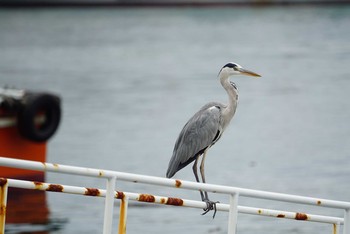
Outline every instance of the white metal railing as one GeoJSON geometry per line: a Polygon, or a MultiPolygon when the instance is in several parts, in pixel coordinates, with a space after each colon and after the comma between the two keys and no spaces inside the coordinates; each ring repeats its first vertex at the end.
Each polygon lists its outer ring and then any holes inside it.
{"type": "Polygon", "coordinates": [[[238,212],[248,214],[290,219],[315,222],[327,223],[333,225],[335,234],[339,233],[339,226],[343,224],[343,234],[350,234],[350,202],[346,202],[285,194],[233,187],[209,184],[205,184],[187,181],[148,176],[121,172],[71,166],[0,157],[0,166],[42,171],[46,171],[83,176],[103,178],[107,180],[107,184],[106,189],[90,188],[58,184],[54,184],[19,180],[4,178],[0,178],[0,234],[4,233],[5,227],[6,206],[7,196],[7,188],[12,187],[75,194],[90,196],[105,197],[105,203],[103,233],[108,234],[112,233],[112,224],[114,201],[116,199],[120,199],[119,234],[126,233],[126,226],[128,203],[129,200],[167,205],[200,208],[206,208],[206,203],[199,201],[189,200],[178,198],[157,196],[150,194],[143,194],[115,191],[116,181],[119,180],[171,187],[192,190],[201,190],[216,193],[227,194],[230,198],[229,204],[217,203],[217,211],[229,211],[228,226],[228,234],[234,234],[236,230],[238,212]],[[340,209],[344,210],[344,217],[336,217],[292,212],[243,206],[238,206],[238,199],[240,196],[303,204],[340,209]]]}

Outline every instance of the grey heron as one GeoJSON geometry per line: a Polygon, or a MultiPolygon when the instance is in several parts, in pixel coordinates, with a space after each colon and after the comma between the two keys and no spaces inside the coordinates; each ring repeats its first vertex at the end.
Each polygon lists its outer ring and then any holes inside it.
{"type": "MultiPolygon", "coordinates": [[[[189,120],[185,125],[179,135],[176,141],[171,159],[169,163],[166,175],[167,178],[171,178],[180,170],[189,164],[194,161],[193,167],[192,168],[197,182],[200,182],[197,171],[197,165],[200,157],[202,156],[200,167],[200,171],[202,182],[205,183],[205,179],[204,166],[206,155],[210,147],[214,145],[219,140],[235,113],[238,101],[238,93],[236,85],[228,79],[233,75],[245,75],[249,76],[260,77],[260,75],[251,71],[245,69],[236,63],[229,63],[223,66],[218,75],[221,84],[228,94],[228,105],[216,102],[211,102],[205,105],[196,113],[189,120]]],[[[216,202],[210,201],[207,192],[200,191],[202,201],[206,202],[207,206],[204,210],[203,215],[214,209],[213,219],[215,217],[216,209],[216,202]]]]}

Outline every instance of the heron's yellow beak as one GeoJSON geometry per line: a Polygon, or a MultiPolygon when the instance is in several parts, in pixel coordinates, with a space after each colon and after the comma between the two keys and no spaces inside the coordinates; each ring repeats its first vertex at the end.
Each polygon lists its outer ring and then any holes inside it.
{"type": "Polygon", "coordinates": [[[238,71],[243,75],[251,76],[259,78],[257,77],[261,77],[262,76],[258,74],[248,70],[241,68],[239,68],[238,71]]]}

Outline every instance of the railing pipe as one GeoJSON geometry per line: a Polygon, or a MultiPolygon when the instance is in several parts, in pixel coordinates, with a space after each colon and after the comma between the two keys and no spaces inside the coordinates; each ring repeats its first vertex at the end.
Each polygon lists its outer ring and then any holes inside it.
{"type": "Polygon", "coordinates": [[[80,167],[63,165],[59,164],[43,162],[32,161],[28,160],[14,159],[12,158],[0,157],[0,165],[6,167],[18,168],[31,170],[44,171],[57,172],[76,175],[93,177],[110,178],[116,176],[116,173],[112,171],[89,168],[80,167]]]}
{"type": "Polygon", "coordinates": [[[5,232],[5,224],[6,216],[7,202],[8,184],[8,180],[3,178],[0,178],[0,234],[4,234],[5,232]]]}
{"type": "Polygon", "coordinates": [[[238,200],[239,194],[235,193],[236,194],[230,194],[229,214],[228,223],[228,234],[235,234],[236,232],[237,223],[238,213],[238,200]]]}
{"type": "Polygon", "coordinates": [[[344,216],[344,221],[343,234],[350,234],[350,209],[345,209],[344,216]]]}
{"type": "MultiPolygon", "coordinates": [[[[235,227],[237,211],[281,218],[286,218],[319,222],[326,222],[335,224],[334,229],[338,232],[337,224],[344,223],[343,234],[350,234],[350,202],[337,201],[333,200],[315,198],[263,191],[242,188],[200,183],[182,180],[171,179],[149,176],[120,172],[54,164],[0,157],[0,165],[8,167],[20,168],[32,170],[46,171],[94,177],[103,178],[107,178],[107,190],[102,190],[91,188],[84,188],[72,186],[66,186],[55,184],[51,184],[36,182],[31,182],[1,179],[7,183],[4,186],[6,194],[1,196],[2,201],[7,195],[7,186],[18,187],[58,192],[64,192],[94,196],[106,196],[105,208],[104,231],[103,233],[108,234],[112,232],[112,221],[114,197],[120,198],[119,193],[114,191],[116,179],[126,181],[179,188],[193,190],[200,190],[214,193],[231,194],[230,201],[230,206],[225,204],[217,204],[217,210],[230,211],[230,222],[234,223],[229,225],[229,233],[235,233],[235,227]],[[336,208],[345,210],[344,219],[333,217],[310,215],[299,213],[279,211],[237,206],[238,193],[241,196],[288,202],[326,207],[336,208]]],[[[162,204],[205,208],[206,204],[202,202],[188,200],[176,198],[171,198],[159,197],[147,194],[140,194],[124,193],[131,199],[146,202],[157,202],[162,204]]],[[[0,221],[5,219],[6,205],[1,205],[1,217],[0,221]]],[[[0,231],[5,228],[0,225],[0,231]]]]}
{"type": "Polygon", "coordinates": [[[112,224],[113,218],[114,200],[115,192],[116,177],[114,176],[112,177],[107,179],[105,206],[104,215],[103,234],[108,234],[112,233],[112,224]]]}
{"type": "Polygon", "coordinates": [[[120,207],[119,218],[118,234],[126,234],[126,229],[127,217],[128,203],[129,199],[128,196],[123,196],[121,199],[120,207]]]}
{"type": "Polygon", "coordinates": [[[334,223],[333,226],[333,234],[339,234],[340,224],[338,223],[334,223]]]}
{"type": "MultiPolygon", "coordinates": [[[[46,183],[25,181],[13,179],[7,179],[8,183],[8,186],[12,187],[29,189],[33,189],[45,191],[58,192],[81,195],[92,196],[105,197],[107,193],[105,189],[90,188],[46,183]]],[[[343,224],[344,220],[343,218],[300,213],[284,211],[250,207],[242,206],[238,206],[238,212],[248,214],[265,216],[298,220],[334,224],[334,223],[343,224]]],[[[142,194],[126,192],[114,191],[114,198],[121,199],[126,196],[130,200],[142,202],[154,203],[166,205],[179,206],[184,206],[194,208],[199,208],[201,209],[206,208],[206,203],[201,201],[197,201],[178,198],[159,196],[148,194],[142,194]]],[[[216,205],[218,211],[229,211],[230,207],[228,204],[217,203],[216,205]]]]}
{"type": "Polygon", "coordinates": [[[315,198],[293,195],[271,192],[248,189],[233,187],[218,185],[198,183],[184,180],[178,180],[149,176],[128,173],[103,170],[70,166],[49,163],[45,163],[0,157],[0,165],[11,167],[21,168],[35,170],[57,172],[70,174],[106,178],[110,178],[116,176],[119,180],[164,186],[180,188],[192,190],[201,190],[216,193],[231,194],[238,193],[242,196],[258,198],[270,200],[274,200],[319,206],[326,207],[344,209],[350,209],[350,202],[337,201],[325,199],[315,198]]]}

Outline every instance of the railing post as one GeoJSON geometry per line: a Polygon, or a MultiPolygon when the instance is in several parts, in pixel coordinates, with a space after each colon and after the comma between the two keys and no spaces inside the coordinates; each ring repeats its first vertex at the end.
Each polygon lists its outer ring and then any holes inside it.
{"type": "Polygon", "coordinates": [[[238,211],[238,200],[239,194],[237,193],[233,193],[235,194],[230,194],[230,203],[229,210],[228,227],[228,234],[235,234],[236,232],[237,223],[238,211]]]}
{"type": "Polygon", "coordinates": [[[114,196],[116,180],[116,176],[115,176],[108,178],[107,183],[105,205],[104,219],[103,234],[111,234],[112,232],[112,224],[113,216],[114,200],[114,196]]]}
{"type": "Polygon", "coordinates": [[[350,234],[350,209],[345,209],[344,219],[343,234],[350,234]]]}
{"type": "Polygon", "coordinates": [[[6,211],[7,199],[8,187],[8,183],[7,179],[4,178],[0,178],[0,234],[4,234],[5,232],[5,227],[6,211]]]}
{"type": "Polygon", "coordinates": [[[120,208],[119,221],[118,234],[126,234],[126,228],[127,216],[128,204],[129,198],[125,196],[121,199],[120,204],[120,208]]]}
{"type": "Polygon", "coordinates": [[[333,226],[333,234],[339,234],[339,231],[340,223],[334,223],[333,226]]]}

